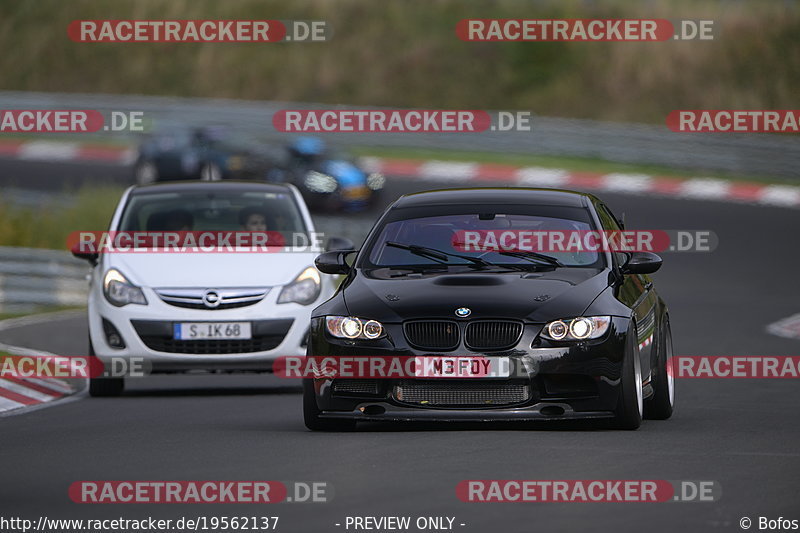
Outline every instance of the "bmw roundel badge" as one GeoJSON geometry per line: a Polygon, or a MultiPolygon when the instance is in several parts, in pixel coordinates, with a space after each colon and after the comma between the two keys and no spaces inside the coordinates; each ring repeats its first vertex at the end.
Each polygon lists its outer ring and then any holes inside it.
{"type": "Polygon", "coordinates": [[[461,307],[455,310],[455,312],[456,316],[463,318],[468,317],[471,313],[471,309],[470,309],[466,307],[461,307]]]}

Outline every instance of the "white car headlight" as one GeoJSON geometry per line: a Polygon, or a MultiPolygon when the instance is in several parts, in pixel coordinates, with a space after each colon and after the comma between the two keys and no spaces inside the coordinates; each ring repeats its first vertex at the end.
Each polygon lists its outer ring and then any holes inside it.
{"type": "Polygon", "coordinates": [[[141,288],[130,283],[121,272],[112,268],[107,271],[104,277],[103,284],[103,289],[106,299],[114,306],[121,307],[130,304],[134,304],[147,305],[147,300],[141,288]]]}
{"type": "Polygon", "coordinates": [[[321,290],[321,280],[320,275],[316,268],[312,267],[308,267],[302,272],[289,284],[284,286],[277,300],[277,304],[286,303],[298,303],[304,305],[308,305],[317,300],[321,290]]]}
{"type": "Polygon", "coordinates": [[[543,337],[550,340],[562,341],[563,340],[569,341],[593,339],[598,338],[605,334],[608,329],[611,320],[611,316],[595,316],[593,317],[578,317],[570,319],[557,320],[547,323],[540,334],[543,337]]]}
{"type": "Polygon", "coordinates": [[[339,338],[373,340],[384,336],[384,328],[380,322],[373,320],[359,318],[355,317],[335,316],[326,316],[326,328],[329,334],[339,338]]]}

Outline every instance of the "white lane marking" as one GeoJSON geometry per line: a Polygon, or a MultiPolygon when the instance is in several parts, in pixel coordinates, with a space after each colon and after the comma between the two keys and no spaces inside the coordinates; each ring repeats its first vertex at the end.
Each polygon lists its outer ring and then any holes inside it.
{"type": "Polygon", "coordinates": [[[0,388],[2,388],[34,400],[41,402],[46,402],[61,396],[59,395],[49,395],[13,382],[4,379],[0,379],[0,388]]]}
{"type": "Polygon", "coordinates": [[[619,192],[640,193],[649,192],[652,187],[652,177],[648,175],[642,174],[613,173],[603,176],[604,189],[611,192],[619,192]]]}
{"type": "Polygon", "coordinates": [[[729,181],[710,178],[694,178],[684,182],[678,190],[677,196],[682,197],[706,199],[719,199],[728,197],[729,191],[731,185],[729,181]]]}
{"type": "Polygon", "coordinates": [[[768,325],[766,328],[767,332],[777,336],[795,339],[800,339],[800,313],[798,313],[768,325]]]}
{"type": "Polygon", "coordinates": [[[46,141],[35,141],[29,142],[22,145],[18,153],[18,158],[22,159],[37,160],[70,160],[76,158],[80,148],[80,144],[46,141]]]}
{"type": "Polygon", "coordinates": [[[20,403],[1,396],[0,397],[0,414],[4,411],[21,408],[21,407],[25,407],[25,404],[20,403]]]}
{"type": "Polygon", "coordinates": [[[419,178],[428,179],[433,179],[443,181],[456,181],[469,180],[477,178],[479,163],[438,161],[433,160],[424,163],[420,166],[417,173],[419,178]]]}
{"type": "Polygon", "coordinates": [[[523,167],[518,170],[516,176],[516,181],[518,185],[525,186],[558,188],[567,184],[570,178],[570,173],[562,169],[555,169],[539,167],[523,167]]]}
{"type": "Polygon", "coordinates": [[[766,204],[792,206],[796,206],[800,205],[800,187],[784,185],[770,185],[764,187],[759,195],[758,202],[766,204]]]}

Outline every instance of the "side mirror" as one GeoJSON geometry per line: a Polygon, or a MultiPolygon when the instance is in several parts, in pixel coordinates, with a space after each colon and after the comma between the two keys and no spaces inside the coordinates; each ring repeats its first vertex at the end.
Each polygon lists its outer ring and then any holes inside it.
{"type": "Polygon", "coordinates": [[[355,249],[355,244],[350,239],[339,237],[329,237],[325,247],[326,251],[347,251],[355,249]]]}
{"type": "Polygon", "coordinates": [[[655,253],[647,252],[632,252],[625,263],[621,268],[622,274],[650,274],[656,272],[662,265],[662,258],[655,253]]]}
{"type": "Polygon", "coordinates": [[[76,243],[71,249],[72,255],[77,258],[88,261],[92,266],[96,266],[98,262],[99,256],[98,252],[92,252],[86,251],[81,249],[80,243],[76,243]]]}
{"type": "Polygon", "coordinates": [[[346,261],[346,256],[355,251],[351,250],[345,251],[338,250],[340,251],[330,251],[319,255],[315,260],[315,265],[318,270],[326,274],[348,274],[352,268],[346,261]]]}

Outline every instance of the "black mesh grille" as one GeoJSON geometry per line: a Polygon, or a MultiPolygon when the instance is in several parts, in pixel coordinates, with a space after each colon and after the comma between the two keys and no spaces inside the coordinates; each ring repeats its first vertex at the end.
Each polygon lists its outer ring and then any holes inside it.
{"type": "Polygon", "coordinates": [[[337,379],[333,381],[333,392],[341,394],[361,394],[376,395],[380,392],[378,380],[376,379],[337,379]]]}
{"type": "Polygon", "coordinates": [[[155,336],[143,335],[141,338],[145,345],[152,350],[160,352],[190,354],[220,354],[247,353],[271,350],[279,346],[285,335],[273,335],[244,340],[197,340],[193,341],[177,340],[155,336]]]}
{"type": "Polygon", "coordinates": [[[453,407],[509,405],[526,402],[530,397],[530,389],[528,384],[503,381],[477,380],[405,380],[399,382],[395,385],[393,393],[396,400],[403,403],[427,406],[449,406],[453,407]]]}
{"type": "Polygon", "coordinates": [[[518,322],[508,321],[478,321],[469,323],[466,328],[465,337],[465,343],[468,348],[475,350],[500,350],[513,347],[519,340],[522,333],[522,324],[518,322]]]}
{"type": "Polygon", "coordinates": [[[179,340],[174,338],[174,323],[170,321],[158,321],[132,320],[131,323],[144,344],[151,350],[167,353],[208,355],[209,354],[227,354],[260,352],[274,349],[279,346],[288,333],[293,323],[293,319],[251,320],[252,339],[223,339],[179,340]]]}
{"type": "Polygon", "coordinates": [[[459,331],[457,323],[453,321],[416,321],[404,323],[404,328],[406,339],[413,346],[420,349],[428,350],[445,351],[455,349],[459,343],[459,331]]]}

